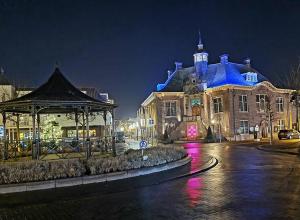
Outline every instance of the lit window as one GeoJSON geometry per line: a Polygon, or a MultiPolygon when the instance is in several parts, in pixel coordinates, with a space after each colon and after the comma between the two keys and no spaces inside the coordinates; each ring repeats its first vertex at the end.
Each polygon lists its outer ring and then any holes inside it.
{"type": "Polygon", "coordinates": [[[170,102],[165,102],[165,108],[166,116],[176,116],[176,101],[168,101],[170,102]]]}
{"type": "Polygon", "coordinates": [[[279,131],[280,130],[284,130],[285,128],[285,120],[281,120],[281,118],[278,122],[279,131]]]}
{"type": "Polygon", "coordinates": [[[202,55],[201,57],[198,53],[195,57],[195,61],[197,62],[201,62],[202,60],[202,55]]]}
{"type": "Polygon", "coordinates": [[[283,98],[281,97],[277,97],[276,100],[276,108],[277,112],[283,112],[284,111],[284,107],[283,98]]]}
{"type": "Polygon", "coordinates": [[[240,134],[248,134],[249,132],[249,125],[248,120],[241,120],[240,123],[240,134]]]}
{"type": "Polygon", "coordinates": [[[246,81],[253,82],[257,82],[257,73],[249,72],[245,74],[245,77],[246,81]]]}
{"type": "Polygon", "coordinates": [[[195,56],[194,60],[195,58],[195,62],[207,61],[208,59],[207,60],[207,56],[208,55],[199,53],[194,55],[195,56]]]}
{"type": "Polygon", "coordinates": [[[247,96],[245,95],[240,95],[239,98],[239,110],[242,112],[248,112],[248,111],[247,96]]]}
{"type": "Polygon", "coordinates": [[[262,112],[264,112],[266,108],[266,95],[264,94],[259,94],[257,95],[256,96],[256,105],[257,111],[262,112]]]}
{"type": "Polygon", "coordinates": [[[223,112],[222,99],[218,97],[219,98],[213,98],[214,112],[215,113],[223,112]]]}
{"type": "Polygon", "coordinates": [[[191,101],[191,105],[194,106],[200,106],[200,99],[192,99],[191,101]]]}
{"type": "Polygon", "coordinates": [[[207,61],[207,56],[204,54],[202,54],[202,59],[203,61],[207,61]]]}

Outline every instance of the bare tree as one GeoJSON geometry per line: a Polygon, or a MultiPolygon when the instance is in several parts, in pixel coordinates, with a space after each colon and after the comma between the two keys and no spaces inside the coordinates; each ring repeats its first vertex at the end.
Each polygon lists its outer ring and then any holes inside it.
{"type": "Polygon", "coordinates": [[[283,79],[282,76],[282,75],[279,77],[277,77],[276,83],[279,87],[284,88],[292,89],[297,91],[300,90],[300,57],[297,64],[291,67],[291,69],[287,74],[283,75],[283,79]]]}

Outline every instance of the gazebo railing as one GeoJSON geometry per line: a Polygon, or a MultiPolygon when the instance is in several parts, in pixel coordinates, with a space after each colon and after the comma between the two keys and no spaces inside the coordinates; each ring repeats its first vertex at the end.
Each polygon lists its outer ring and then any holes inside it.
{"type": "Polygon", "coordinates": [[[39,151],[39,159],[45,160],[50,159],[56,159],[79,158],[83,158],[87,157],[87,153],[90,152],[89,157],[95,157],[103,155],[112,152],[112,137],[92,137],[89,141],[80,139],[79,140],[67,138],[63,138],[43,140],[38,141],[38,140],[34,143],[30,140],[14,141],[8,142],[5,150],[4,142],[0,142],[0,148],[2,160],[5,153],[8,159],[12,159],[16,160],[21,159],[30,159],[32,155],[32,150],[34,146],[39,146],[38,153],[39,151]],[[89,151],[87,150],[89,146],[89,151]]]}

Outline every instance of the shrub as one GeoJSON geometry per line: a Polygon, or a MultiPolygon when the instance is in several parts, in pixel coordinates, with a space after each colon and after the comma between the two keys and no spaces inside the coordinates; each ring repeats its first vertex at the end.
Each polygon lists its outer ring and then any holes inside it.
{"type": "Polygon", "coordinates": [[[82,176],[86,171],[84,166],[82,162],[78,159],[73,159],[69,160],[45,161],[33,161],[6,163],[0,163],[0,184],[16,183],[38,181],[56,179],[61,178],[82,176]]]}
{"type": "Polygon", "coordinates": [[[0,184],[18,183],[25,182],[30,182],[72,177],[77,177],[85,175],[92,175],[112,172],[123,171],[145,167],[149,167],[175,161],[181,159],[187,155],[186,151],[181,147],[159,146],[161,147],[154,147],[145,149],[143,154],[148,156],[148,159],[144,161],[142,157],[142,150],[128,150],[125,154],[114,157],[92,158],[88,160],[72,159],[49,161],[36,161],[14,162],[5,162],[0,163],[0,184]]]}
{"type": "Polygon", "coordinates": [[[207,130],[207,134],[205,139],[207,143],[208,142],[213,142],[214,140],[214,138],[210,125],[207,130]]]}
{"type": "Polygon", "coordinates": [[[123,171],[145,167],[149,167],[166,163],[174,161],[181,159],[187,155],[185,150],[181,147],[170,147],[163,146],[150,148],[144,150],[144,155],[148,156],[147,160],[143,161],[142,154],[141,150],[131,150],[126,152],[126,154],[111,158],[98,158],[96,159],[92,158],[87,161],[87,168],[92,175],[105,173],[112,172],[123,171]]]}

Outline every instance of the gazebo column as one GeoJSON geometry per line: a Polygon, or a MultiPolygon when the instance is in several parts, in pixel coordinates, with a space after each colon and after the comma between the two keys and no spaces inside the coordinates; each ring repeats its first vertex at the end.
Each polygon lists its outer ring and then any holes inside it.
{"type": "Polygon", "coordinates": [[[106,133],[107,119],[107,112],[106,109],[103,113],[104,127],[104,129],[103,136],[106,137],[106,133]]]}
{"type": "Polygon", "coordinates": [[[2,156],[3,160],[7,160],[8,158],[8,145],[6,131],[6,113],[4,112],[2,112],[3,122],[3,143],[4,141],[3,146],[3,151],[2,156]]]}
{"type": "Polygon", "coordinates": [[[16,140],[16,138],[14,134],[15,134],[15,130],[13,127],[11,130],[11,138],[10,143],[14,144],[16,140]]]}
{"type": "Polygon", "coordinates": [[[11,141],[11,129],[8,128],[7,130],[8,136],[7,142],[10,143],[11,141]]]}
{"type": "Polygon", "coordinates": [[[79,134],[78,123],[78,114],[76,110],[75,115],[75,119],[76,133],[76,139],[78,142],[79,138],[79,134]]]}
{"type": "Polygon", "coordinates": [[[86,143],[87,147],[86,145],[87,149],[86,154],[87,159],[89,159],[91,155],[91,147],[89,133],[89,113],[88,108],[85,108],[86,120],[86,143]]]}
{"type": "Polygon", "coordinates": [[[112,121],[112,144],[113,156],[116,156],[116,152],[115,137],[115,128],[114,113],[114,109],[111,109],[112,121]]]}
{"type": "Polygon", "coordinates": [[[106,109],[103,113],[104,127],[104,129],[103,134],[104,138],[105,152],[107,152],[107,139],[106,135],[107,123],[107,113],[106,109]]]}
{"type": "Polygon", "coordinates": [[[32,159],[37,159],[37,155],[36,142],[36,115],[34,107],[33,110],[31,114],[32,116],[32,159]]]}
{"type": "Polygon", "coordinates": [[[17,114],[16,116],[16,120],[17,134],[16,141],[17,139],[17,146],[19,146],[20,140],[20,114],[17,114]]]}
{"type": "Polygon", "coordinates": [[[40,114],[37,113],[37,137],[36,152],[36,159],[39,159],[40,151],[40,114]]]}
{"type": "Polygon", "coordinates": [[[85,114],[83,111],[82,116],[82,137],[84,139],[82,139],[84,143],[85,141],[84,142],[85,138],[85,114]]]}

